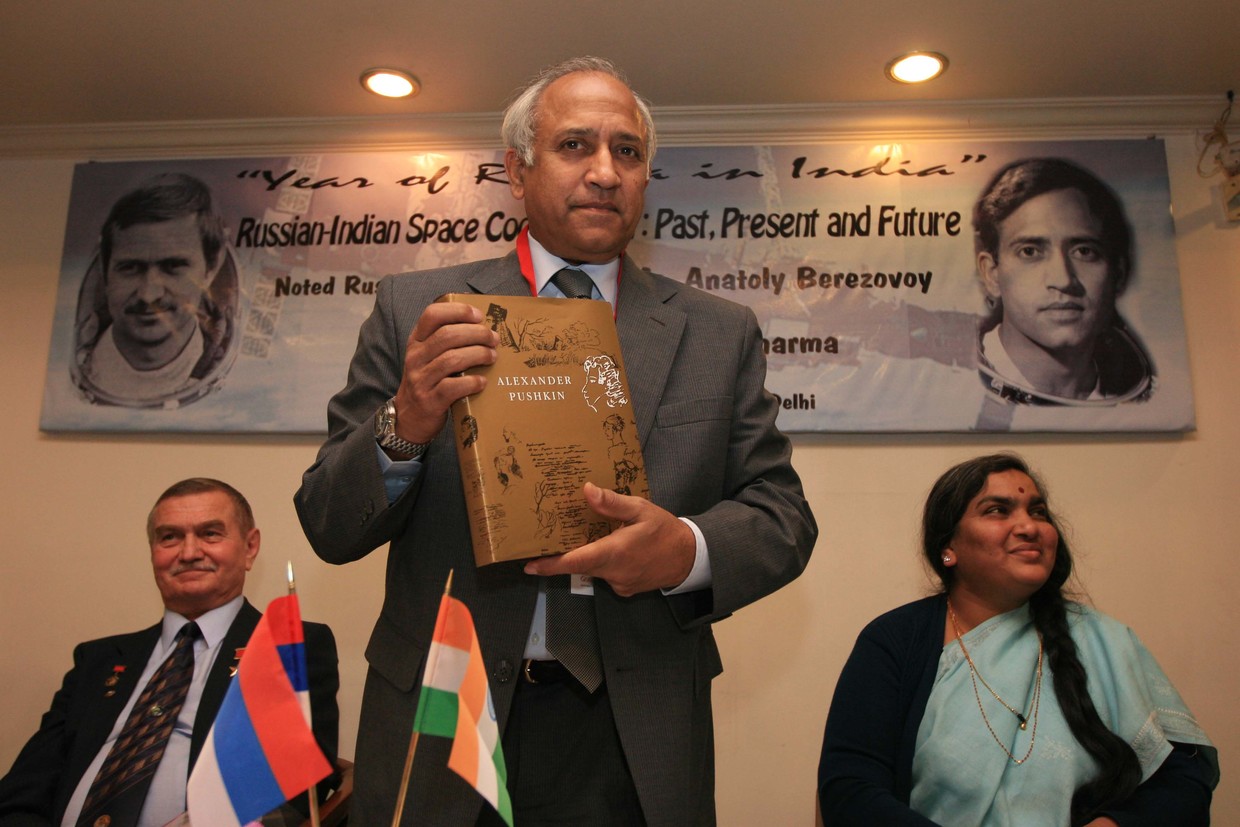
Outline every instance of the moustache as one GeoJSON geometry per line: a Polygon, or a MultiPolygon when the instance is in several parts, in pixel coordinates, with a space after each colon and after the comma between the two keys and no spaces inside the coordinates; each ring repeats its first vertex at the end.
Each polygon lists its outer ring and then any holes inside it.
{"type": "Polygon", "coordinates": [[[217,566],[209,562],[202,562],[179,565],[173,568],[171,572],[174,576],[183,573],[197,571],[210,573],[218,570],[217,566]]]}
{"type": "Polygon", "coordinates": [[[177,303],[164,300],[158,300],[151,302],[143,300],[137,300],[125,306],[124,313],[128,315],[148,315],[153,312],[169,313],[174,312],[177,308],[177,303]]]}

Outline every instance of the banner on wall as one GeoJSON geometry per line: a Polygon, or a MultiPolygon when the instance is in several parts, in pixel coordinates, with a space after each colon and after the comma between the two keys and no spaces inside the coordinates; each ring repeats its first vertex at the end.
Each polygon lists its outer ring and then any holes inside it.
{"type": "MultiPolygon", "coordinates": [[[[780,426],[792,432],[1183,431],[1195,426],[1164,145],[1153,139],[1061,142],[923,142],[896,144],[663,148],[659,153],[631,254],[640,265],[755,310],[768,357],[767,387],[781,401],[780,426]],[[974,211],[984,218],[975,246],[974,211]]],[[[322,432],[328,398],[343,386],[360,327],[383,275],[455,264],[509,253],[524,222],[522,206],[509,193],[500,150],[428,154],[386,153],[80,164],[74,172],[41,420],[43,430],[270,432],[322,432]]]]}

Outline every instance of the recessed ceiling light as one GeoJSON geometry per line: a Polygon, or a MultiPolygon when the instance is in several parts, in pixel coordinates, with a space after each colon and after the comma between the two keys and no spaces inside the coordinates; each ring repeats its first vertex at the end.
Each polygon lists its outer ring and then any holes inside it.
{"type": "Polygon", "coordinates": [[[903,83],[921,83],[937,77],[945,71],[948,65],[948,59],[940,53],[923,51],[917,51],[903,55],[892,60],[886,67],[886,74],[892,80],[903,83]]]}
{"type": "Polygon", "coordinates": [[[395,98],[407,97],[417,95],[420,90],[420,85],[416,78],[409,73],[399,70],[387,68],[374,68],[366,71],[362,74],[360,79],[363,86],[369,91],[381,96],[395,98]]]}

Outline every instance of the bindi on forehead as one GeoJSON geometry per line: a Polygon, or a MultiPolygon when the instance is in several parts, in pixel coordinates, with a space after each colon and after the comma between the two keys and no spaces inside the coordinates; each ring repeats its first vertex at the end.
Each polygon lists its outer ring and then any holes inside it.
{"type": "Polygon", "coordinates": [[[1026,493],[1025,492],[1025,489],[1022,485],[1018,487],[1018,492],[1022,494],[1026,493]]]}

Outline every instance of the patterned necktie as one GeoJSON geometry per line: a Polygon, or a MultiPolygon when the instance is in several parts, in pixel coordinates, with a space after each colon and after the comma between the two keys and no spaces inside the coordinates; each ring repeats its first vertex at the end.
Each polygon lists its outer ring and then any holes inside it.
{"type": "Polygon", "coordinates": [[[136,823],[151,780],[161,759],[192,681],[194,665],[193,643],[201,634],[197,623],[188,622],[178,632],[173,651],[156,671],[135,703],[127,720],[90,787],[77,823],[78,827],[89,827],[97,823],[117,827],[136,823]]]}
{"type": "Polygon", "coordinates": [[[547,586],[547,649],[591,694],[604,682],[593,597],[572,594],[569,587],[570,575],[551,576],[547,586]]]}
{"type": "MultiPolygon", "coordinates": [[[[592,693],[601,685],[603,678],[601,659],[592,597],[571,594],[568,575],[553,576],[547,584],[547,650],[558,660],[592,693]]],[[[575,299],[591,299],[594,283],[588,275],[579,269],[568,267],[559,270],[550,280],[565,296],[575,299]]]]}
{"type": "Polygon", "coordinates": [[[588,274],[578,269],[571,267],[564,267],[551,277],[551,282],[569,299],[591,299],[594,283],[588,274]]]}

